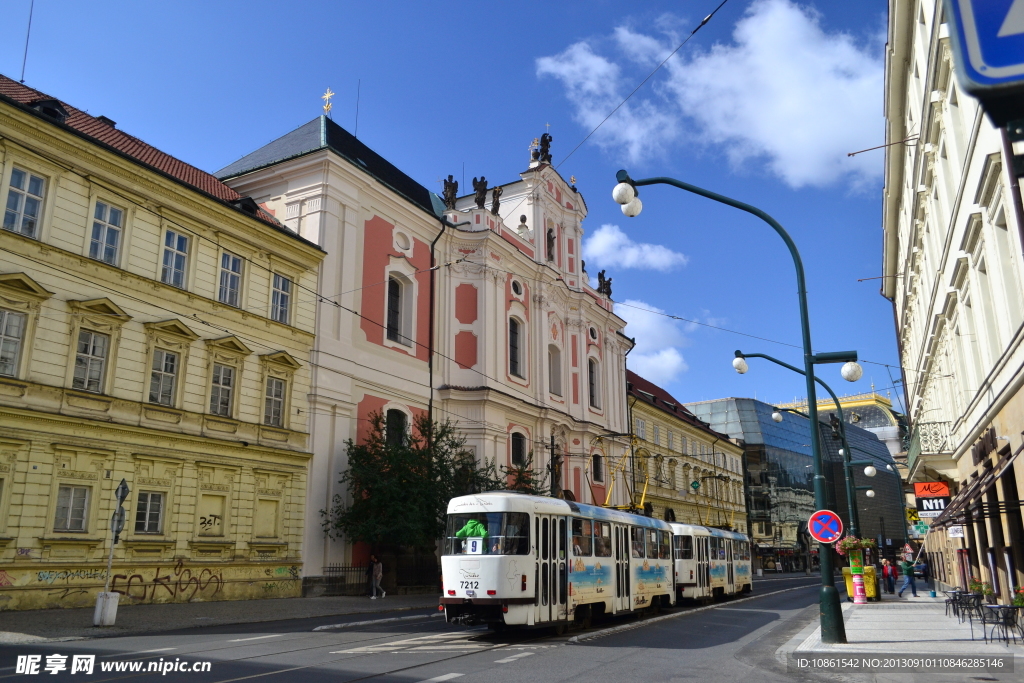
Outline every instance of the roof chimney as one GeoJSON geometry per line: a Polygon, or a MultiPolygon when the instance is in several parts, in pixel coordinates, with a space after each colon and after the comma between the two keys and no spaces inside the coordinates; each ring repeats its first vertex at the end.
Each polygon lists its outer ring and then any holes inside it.
{"type": "Polygon", "coordinates": [[[97,120],[113,128],[116,127],[116,122],[108,117],[100,115],[96,117],[97,120]]]}

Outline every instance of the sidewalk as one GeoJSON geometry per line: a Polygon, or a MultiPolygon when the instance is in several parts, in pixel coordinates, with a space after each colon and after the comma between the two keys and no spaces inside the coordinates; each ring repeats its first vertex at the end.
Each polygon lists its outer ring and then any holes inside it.
{"type": "Polygon", "coordinates": [[[946,617],[944,597],[930,598],[926,589],[916,598],[882,594],[882,601],[859,606],[848,602],[843,602],[843,615],[848,642],[844,644],[822,644],[818,620],[813,622],[777,651],[777,657],[781,663],[789,656],[805,655],[854,654],[864,655],[899,654],[907,656],[926,655],[1013,655],[1017,671],[1024,671],[1024,648],[1019,637],[1015,645],[1011,639],[1009,646],[1002,641],[985,643],[980,632],[980,624],[974,623],[974,640],[969,622],[960,623],[952,614],[946,617]]]}
{"type": "Polygon", "coordinates": [[[122,603],[118,608],[115,627],[102,628],[92,627],[93,608],[16,611],[0,611],[0,645],[49,639],[118,636],[219,625],[239,624],[352,614],[376,613],[436,608],[439,599],[438,595],[401,595],[372,601],[367,597],[346,596],[133,605],[122,603]]]}

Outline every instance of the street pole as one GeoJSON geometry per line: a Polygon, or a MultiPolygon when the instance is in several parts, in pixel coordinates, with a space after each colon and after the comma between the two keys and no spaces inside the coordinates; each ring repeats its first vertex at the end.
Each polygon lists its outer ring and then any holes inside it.
{"type": "Polygon", "coordinates": [[[550,437],[550,453],[551,497],[560,498],[560,474],[556,460],[555,445],[555,437],[552,433],[550,437]]]}
{"type": "MultiPolygon", "coordinates": [[[[616,176],[619,183],[628,183],[635,188],[642,185],[667,184],[730,206],[754,215],[770,225],[785,243],[795,266],[804,360],[806,389],[809,403],[809,413],[812,425],[817,425],[817,404],[814,377],[814,365],[817,360],[812,347],[804,269],[800,255],[795,244],[785,229],[773,218],[765,212],[753,206],[672,178],[656,177],[637,181],[633,181],[625,170],[620,170],[616,176]]],[[[839,597],[835,585],[831,546],[820,542],[819,549],[821,573],[821,586],[819,595],[821,640],[825,643],[843,643],[847,642],[839,597]]],[[[815,504],[818,509],[825,509],[827,500],[824,473],[817,430],[811,438],[814,473],[814,486],[815,504]]],[[[632,215],[640,212],[638,207],[632,215]]]]}

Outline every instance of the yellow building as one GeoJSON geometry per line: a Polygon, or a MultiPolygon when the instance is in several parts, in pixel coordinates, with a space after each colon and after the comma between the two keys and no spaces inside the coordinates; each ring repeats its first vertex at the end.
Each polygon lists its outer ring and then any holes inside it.
{"type": "Polygon", "coordinates": [[[270,214],[208,175],[118,130],[113,120],[93,117],[0,75],[0,340],[0,610],[90,605],[104,585],[115,489],[123,477],[132,492],[125,503],[126,519],[109,581],[125,603],[254,598],[299,595],[307,470],[307,401],[315,312],[316,273],[323,251],[282,228],[270,214]]]}
{"type": "Polygon", "coordinates": [[[653,516],[664,520],[724,528],[743,533],[748,532],[743,480],[742,448],[727,436],[712,430],[663,389],[634,373],[627,370],[629,404],[636,443],[632,476],[637,504],[651,503],[653,516]]]}

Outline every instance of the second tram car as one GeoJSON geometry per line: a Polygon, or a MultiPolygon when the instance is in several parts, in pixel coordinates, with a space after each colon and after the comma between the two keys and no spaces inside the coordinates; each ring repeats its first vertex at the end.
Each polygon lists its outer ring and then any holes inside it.
{"type": "Polygon", "coordinates": [[[674,551],[674,575],[677,599],[690,599],[710,601],[724,596],[750,592],[752,587],[750,544],[748,537],[738,533],[694,525],[669,523],[673,533],[674,551]]]}
{"type": "MultiPolygon", "coordinates": [[[[708,562],[693,564],[693,572],[706,567],[706,584],[710,598],[750,589],[749,561],[740,569],[739,543],[747,544],[744,536],[714,529],[673,524],[635,514],[551,498],[507,492],[490,492],[451,499],[442,559],[442,604],[448,622],[485,623],[497,629],[506,626],[553,626],[559,630],[572,621],[588,624],[592,616],[637,611],[676,604],[677,576],[689,583],[690,565],[681,566],[675,551],[687,545],[704,549],[708,562]],[[720,544],[693,540],[699,534],[700,539],[720,539],[720,544]],[[712,547],[721,557],[711,561],[712,547]],[[678,540],[686,535],[691,541],[678,540]]],[[[691,589],[677,594],[687,598],[700,597],[691,589]]]]}

